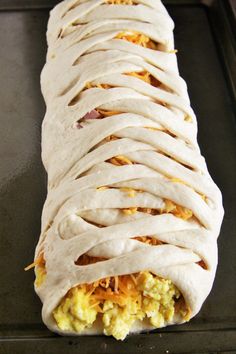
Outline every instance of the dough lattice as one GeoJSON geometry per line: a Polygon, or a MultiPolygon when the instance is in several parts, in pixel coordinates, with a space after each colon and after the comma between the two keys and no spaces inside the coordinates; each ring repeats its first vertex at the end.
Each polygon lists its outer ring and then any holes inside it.
{"type": "Polygon", "coordinates": [[[52,10],[47,31],[48,48],[47,61],[41,75],[41,85],[47,108],[42,128],[42,159],[48,174],[48,193],[42,216],[42,232],[36,251],[36,257],[43,252],[46,263],[47,278],[36,290],[43,302],[43,319],[48,326],[55,330],[55,325],[51,318],[51,312],[69,289],[77,284],[92,282],[107,276],[133,273],[148,269],[154,273],[172,280],[183,294],[194,316],[198,311],[212,287],[217,263],[217,241],[223,214],[223,210],[220,191],[211,179],[197,143],[197,125],[194,113],[190,106],[186,85],[179,75],[173,41],[173,22],[159,0],[136,0],[134,5],[111,5],[101,0],[77,1],[61,2],[52,10]],[[185,220],[173,214],[163,211],[168,201],[192,211],[193,216],[185,220]],[[155,42],[156,50],[125,40],[124,36],[131,36],[138,33],[151,39],[150,46],[155,42]],[[85,266],[75,265],[75,261],[86,252],[90,256],[109,258],[105,261],[85,266]],[[132,239],[138,236],[151,236],[165,243],[158,246],[151,246],[132,239]],[[146,74],[156,82],[155,86],[139,77],[146,74]],[[89,119],[88,112],[100,111],[98,119],[89,119]],[[145,213],[147,209],[160,210],[156,215],[145,213]],[[204,261],[207,269],[200,267],[198,261],[204,261]],[[123,212],[128,209],[135,212],[123,212]]]}

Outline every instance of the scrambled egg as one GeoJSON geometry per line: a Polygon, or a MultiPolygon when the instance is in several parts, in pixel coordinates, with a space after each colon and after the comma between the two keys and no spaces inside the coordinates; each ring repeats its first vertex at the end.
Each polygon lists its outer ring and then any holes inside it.
{"type": "Polygon", "coordinates": [[[45,262],[44,257],[42,252],[35,260],[34,262],[24,268],[25,271],[27,271],[33,268],[35,268],[35,276],[36,274],[35,282],[35,286],[38,287],[42,284],[45,279],[46,275],[46,273],[45,262]]]}
{"type": "Polygon", "coordinates": [[[184,219],[182,220],[187,220],[191,218],[193,216],[193,212],[189,209],[182,206],[178,205],[172,201],[167,199],[165,199],[165,207],[164,212],[171,213],[177,217],[184,219]]]}
{"type": "Polygon", "coordinates": [[[75,287],[69,291],[67,295],[53,313],[53,315],[58,325],[61,330],[67,330],[79,332],[83,331],[87,327],[91,327],[93,323],[96,319],[97,314],[97,310],[92,306],[94,305],[91,301],[90,295],[85,292],[84,288],[75,287]]]}
{"type": "Polygon", "coordinates": [[[35,282],[35,286],[38,287],[42,284],[45,279],[46,275],[46,272],[45,267],[43,264],[42,266],[38,265],[39,266],[35,267],[35,276],[36,274],[35,282]]]}
{"type": "Polygon", "coordinates": [[[150,319],[150,323],[154,326],[158,328],[163,327],[166,321],[169,321],[173,318],[175,310],[175,301],[180,298],[180,293],[178,290],[170,280],[157,277],[148,272],[142,272],[138,278],[138,287],[143,293],[143,304],[142,308],[146,316],[150,319]]]}
{"type": "MultiPolygon", "coordinates": [[[[135,279],[136,284],[135,289],[136,293],[126,294],[126,302],[121,306],[115,299],[114,301],[105,299],[97,301],[96,296],[90,291],[86,290],[86,286],[79,286],[70,290],[53,312],[54,319],[61,330],[72,330],[81,333],[84,329],[92,326],[98,316],[101,317],[104,328],[104,334],[113,336],[118,340],[124,340],[136,320],[142,321],[146,316],[152,325],[157,328],[164,327],[165,323],[172,320],[176,309],[175,306],[177,301],[181,298],[181,294],[172,282],[154,275],[149,272],[140,272],[135,279]]],[[[182,307],[178,306],[178,311],[182,317],[186,318],[188,311],[183,301],[182,307]]],[[[118,294],[114,295],[117,297],[120,291],[118,288],[118,294]]]]}
{"type": "Polygon", "coordinates": [[[121,340],[125,339],[131,328],[135,320],[142,320],[145,316],[138,301],[133,301],[129,297],[125,306],[121,308],[118,304],[114,304],[112,301],[108,300],[105,301],[103,307],[103,315],[102,319],[104,327],[104,335],[110,335],[114,336],[117,340],[121,340]]]}

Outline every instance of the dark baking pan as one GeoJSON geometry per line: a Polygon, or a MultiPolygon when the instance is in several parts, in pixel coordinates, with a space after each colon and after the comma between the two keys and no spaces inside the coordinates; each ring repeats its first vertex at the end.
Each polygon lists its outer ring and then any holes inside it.
{"type": "Polygon", "coordinates": [[[24,273],[23,268],[32,261],[35,247],[40,231],[40,220],[42,207],[46,193],[46,175],[41,162],[40,153],[40,130],[45,108],[40,91],[39,76],[45,60],[46,49],[45,32],[50,7],[57,1],[35,0],[0,0],[0,85],[1,89],[0,102],[0,199],[0,236],[0,354],[45,354],[80,353],[84,354],[141,353],[220,353],[236,352],[236,185],[236,177],[235,100],[235,41],[233,34],[235,27],[232,5],[234,1],[216,1],[203,3],[199,1],[166,1],[168,9],[176,24],[175,35],[180,71],[188,84],[191,101],[198,118],[199,128],[199,142],[212,176],[223,192],[226,213],[219,242],[219,265],[213,289],[199,314],[188,324],[171,327],[153,332],[130,336],[123,342],[117,342],[113,339],[103,336],[70,338],[57,336],[46,329],[41,320],[41,304],[33,290],[33,272],[24,273]]]}

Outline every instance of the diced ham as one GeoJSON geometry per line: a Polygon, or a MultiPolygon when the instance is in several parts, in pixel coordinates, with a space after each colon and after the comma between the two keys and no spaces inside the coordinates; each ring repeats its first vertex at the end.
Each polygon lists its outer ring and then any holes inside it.
{"type": "Polygon", "coordinates": [[[77,129],[80,129],[84,127],[78,122],[76,122],[76,125],[75,125],[77,129]]]}
{"type": "MultiPolygon", "coordinates": [[[[93,110],[85,114],[81,120],[81,122],[84,121],[91,119],[96,119],[102,116],[101,115],[101,114],[95,110],[93,110]]],[[[83,127],[79,121],[77,121],[76,124],[76,128],[79,129],[83,128],[83,127]]]]}
{"type": "Polygon", "coordinates": [[[85,116],[81,119],[85,120],[90,119],[96,119],[100,117],[101,116],[100,113],[95,110],[93,110],[89,112],[85,114],[85,116]]]}

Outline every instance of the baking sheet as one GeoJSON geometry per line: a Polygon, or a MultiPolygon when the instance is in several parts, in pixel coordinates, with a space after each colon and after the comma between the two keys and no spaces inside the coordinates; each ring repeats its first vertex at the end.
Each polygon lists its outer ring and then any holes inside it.
{"type": "Polygon", "coordinates": [[[24,266],[32,262],[35,247],[40,231],[40,220],[42,207],[46,193],[46,176],[40,159],[40,143],[41,123],[46,109],[40,92],[39,75],[45,60],[46,48],[45,36],[49,7],[57,1],[19,1],[0,1],[0,85],[1,89],[0,100],[0,221],[0,354],[19,353],[78,353],[123,353],[197,353],[236,352],[236,220],[235,216],[236,208],[236,155],[234,89],[234,77],[233,66],[234,41],[230,35],[228,17],[229,8],[219,11],[227,1],[217,1],[209,8],[197,1],[171,1],[168,9],[176,24],[175,37],[180,71],[188,85],[192,105],[198,118],[199,128],[199,142],[212,176],[223,192],[226,213],[219,242],[219,265],[213,289],[199,315],[189,323],[181,326],[170,327],[150,333],[130,336],[123,342],[117,342],[113,339],[103,336],[71,338],[61,338],[48,331],[41,321],[41,304],[33,290],[33,272],[23,272],[24,266]]]}

